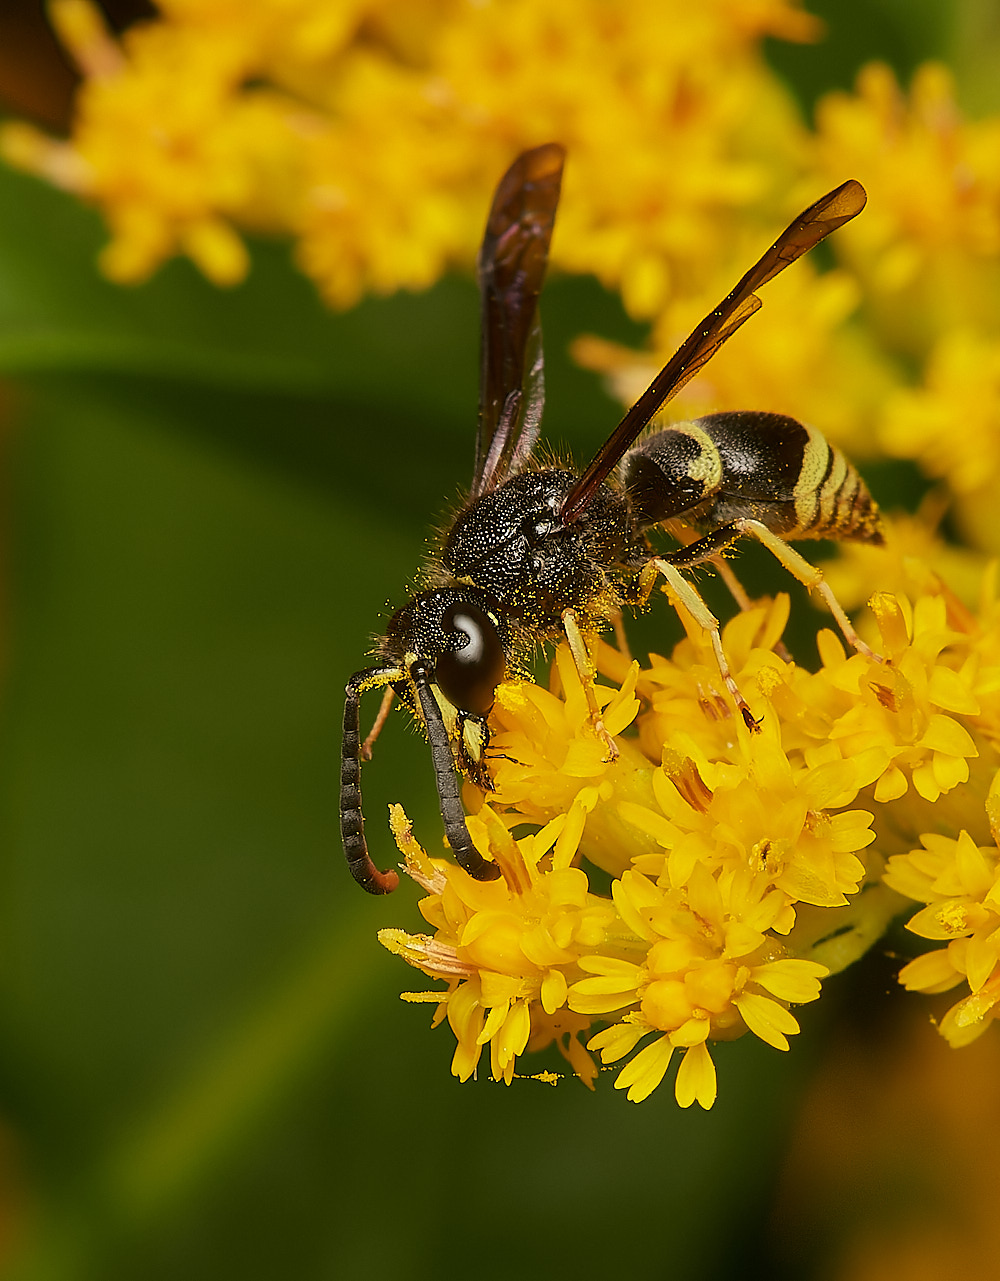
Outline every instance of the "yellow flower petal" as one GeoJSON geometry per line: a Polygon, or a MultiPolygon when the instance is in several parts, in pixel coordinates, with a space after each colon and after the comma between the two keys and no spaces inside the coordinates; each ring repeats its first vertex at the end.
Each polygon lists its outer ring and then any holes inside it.
{"type": "Polygon", "coordinates": [[[686,1050],[681,1060],[675,1084],[675,1097],[680,1107],[687,1108],[696,1100],[705,1111],[714,1105],[717,1094],[717,1078],[714,1064],[706,1045],[702,1043],[686,1050]]]}
{"type": "Polygon", "coordinates": [[[799,1032],[798,1022],[781,1006],[769,998],[751,993],[743,993],[734,1002],[751,1032],[775,1048],[785,1050],[790,1047],[786,1036],[799,1032]]]}
{"type": "Polygon", "coordinates": [[[638,1103],[647,1098],[660,1084],[666,1072],[674,1048],[667,1037],[663,1036],[639,1051],[621,1071],[617,1077],[614,1084],[616,1089],[626,1089],[628,1101],[638,1103]]]}

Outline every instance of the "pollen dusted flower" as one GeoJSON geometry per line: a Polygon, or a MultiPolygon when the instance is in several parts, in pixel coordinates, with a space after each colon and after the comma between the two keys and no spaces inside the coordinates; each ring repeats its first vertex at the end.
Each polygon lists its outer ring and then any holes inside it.
{"type": "MultiPolygon", "coordinates": [[[[941,1030],[957,1045],[978,1034],[1000,994],[998,851],[978,849],[968,834],[923,836],[924,849],[898,853],[929,815],[948,825],[996,773],[1000,696],[1000,614],[986,591],[981,618],[952,601],[931,574],[931,589],[911,602],[882,593],[872,600],[881,659],[847,654],[829,631],[820,634],[821,665],[813,672],[776,654],[788,606],[785,597],[741,612],[725,629],[724,644],[737,680],[761,721],[753,736],[729,703],[709,644],[693,623],[669,659],[655,656],[645,669],[602,642],[595,653],[598,669],[617,683],[597,687],[606,727],[618,737],[619,757],[611,762],[593,731],[576,669],[564,648],[556,654],[549,691],[524,681],[500,686],[495,717],[495,793],[466,792],[472,837],[500,864],[504,879],[480,884],[448,861],[428,859],[399,814],[392,824],[409,872],[428,893],[419,908],[434,932],[423,937],[383,930],[382,943],[448,988],[408,998],[434,1001],[459,1041],[452,1070],[465,1080],[489,1043],[491,1076],[510,1083],[522,1054],[555,1043],[580,1079],[591,1085],[600,1062],[619,1065],[615,1084],[637,1103],[651,1095],[675,1060],[674,1093],[680,1105],[712,1106],[717,1091],[713,1046],[749,1033],[782,1051],[800,1027],[790,1008],[817,999],[822,979],[858,959],[905,907],[904,895],[929,904],[910,924],[922,936],[950,940],[947,949],[913,961],[900,976],[908,987],[935,992],[967,980],[972,992],[946,1019],[941,1030]]],[[[995,783],[988,806],[995,833],[1000,830],[1000,784],[995,783]]]]}
{"type": "Polygon", "coordinates": [[[876,644],[884,663],[856,654],[847,657],[840,642],[829,632],[820,633],[819,646],[823,667],[817,678],[798,672],[771,695],[790,722],[791,736],[807,758],[862,762],[873,770],[874,800],[889,801],[904,796],[911,782],[920,796],[931,802],[969,778],[969,759],[980,755],[972,735],[955,713],[974,719],[980,713],[974,662],[970,662],[968,636],[950,629],[944,596],[928,594],[911,609],[907,601],[879,592],[870,602],[881,636],[876,644]]]}
{"type": "MultiPolygon", "coordinates": [[[[564,814],[533,835],[515,842],[494,816],[487,814],[482,822],[470,818],[470,831],[481,836],[488,825],[488,842],[504,871],[503,880],[479,883],[453,864],[428,858],[412,835],[402,811],[396,808],[392,817],[393,832],[411,875],[430,893],[419,906],[435,936],[411,936],[397,930],[383,930],[378,937],[385,946],[432,977],[447,980],[450,990],[437,1001],[436,1023],[446,1016],[458,1043],[451,1068],[462,1081],[474,1074],[483,1044],[490,1044],[492,1074],[496,1080],[512,1081],[516,1060],[533,1037],[533,1049],[555,1041],[581,1078],[589,1083],[596,1072],[577,1035],[588,1024],[568,1011],[566,978],[583,954],[602,944],[616,917],[612,903],[589,892],[586,873],[570,865],[576,853],[573,823],[564,814]]],[[[410,999],[424,1000],[433,994],[413,994],[410,999]]]]}
{"type": "Polygon", "coordinates": [[[716,876],[702,863],[696,863],[680,889],[664,888],[636,872],[625,872],[614,886],[614,900],[622,919],[649,948],[639,965],[610,956],[583,958],[580,967],[591,976],[577,981],[569,991],[570,1006],[578,1012],[604,1017],[625,1010],[623,1018],[589,1040],[588,1048],[599,1050],[605,1063],[626,1057],[650,1032],[656,1036],[632,1058],[614,1082],[633,1102],[643,1101],[661,1083],[675,1048],[683,1051],[675,1083],[676,1100],[685,1108],[696,1100],[706,1109],[716,1098],[716,1073],[706,1040],[732,1038],[749,1030],[777,1049],[788,1050],[787,1036],[800,1030],[786,1005],[816,1000],[828,967],[812,961],[789,957],[771,932],[789,904],[786,896],[770,887],[768,877],[747,864],[730,876],[716,876]]]}

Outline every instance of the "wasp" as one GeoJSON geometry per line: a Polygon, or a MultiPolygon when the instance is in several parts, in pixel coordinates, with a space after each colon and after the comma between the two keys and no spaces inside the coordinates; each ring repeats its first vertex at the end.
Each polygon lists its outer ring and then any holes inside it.
{"type": "MultiPolygon", "coordinates": [[[[392,891],[398,874],[380,871],[370,858],[365,837],[359,772],[395,696],[411,708],[426,730],[446,838],[459,864],[477,880],[495,879],[501,872],[471,841],[459,792],[459,773],[488,791],[489,718],[497,687],[513,670],[515,657],[536,641],[565,636],[583,680],[596,733],[602,733],[586,636],[615,619],[623,605],[644,600],[659,575],[669,592],[710,635],[722,678],[750,732],[758,726],[728,667],[716,619],[682,571],[709,560],[726,573],[720,554],[743,536],[761,541],[791,573],[823,596],[851,645],[870,654],[821,575],[788,541],[820,538],[881,543],[883,538],[877,506],[854,466],[814,428],[774,412],[722,412],[661,428],[639,439],[651,420],[762,304],[755,291],[860,212],[867,201],[862,185],[851,179],[822,197],[797,217],[719,305],[697,326],[626,414],[584,471],[533,464],[545,394],[538,304],[560,192],[565,150],[554,142],[520,154],[498,184],[478,261],[482,320],[479,412],[472,486],[426,575],[427,586],[393,614],[375,652],[376,664],[352,675],[346,687],[340,803],[342,837],[349,868],[359,884],[374,895],[392,891]],[[382,707],[369,739],[360,740],[359,707],[364,692],[383,689],[382,707]],[[663,525],[685,545],[657,556],[646,532],[663,525]]],[[[729,584],[740,601],[738,581],[729,584]]]]}

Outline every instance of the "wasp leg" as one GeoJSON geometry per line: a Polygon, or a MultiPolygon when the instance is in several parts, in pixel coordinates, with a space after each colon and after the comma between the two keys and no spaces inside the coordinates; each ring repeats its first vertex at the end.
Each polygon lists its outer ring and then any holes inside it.
{"type": "Polygon", "coordinates": [[[458,787],[454,755],[440,708],[433,692],[427,668],[418,661],[410,665],[409,674],[417,696],[428,737],[439,799],[439,804],[447,839],[457,861],[471,877],[481,881],[493,880],[501,876],[501,869],[495,862],[485,860],[474,844],[469,833],[458,787]]]}
{"type": "Polygon", "coordinates": [[[713,531],[697,542],[670,556],[672,564],[688,567],[708,559],[741,536],[754,537],[771,552],[782,565],[808,589],[817,591],[827,604],[846,640],[857,652],[877,661],[884,660],[859,637],[850,619],[825,580],[820,570],[760,521],[741,517],[713,531]]]}
{"type": "Polygon", "coordinates": [[[745,519],[739,522],[745,532],[758,539],[779,561],[791,573],[810,590],[815,590],[823,599],[836,620],[847,642],[858,652],[869,658],[881,662],[883,658],[859,637],[852,622],[826,581],[821,571],[781,538],[760,522],[745,519]]]}
{"type": "Polygon", "coordinates": [[[495,786],[486,767],[486,760],[489,749],[490,733],[487,717],[457,709],[456,719],[455,748],[461,769],[479,789],[485,792],[495,791],[495,786]]]}
{"type": "MultiPolygon", "coordinates": [[[[657,557],[648,562],[666,581],[669,595],[683,606],[701,628],[709,634],[721,676],[747,727],[752,732],[759,732],[759,726],[749,706],[741,693],[730,668],[722,645],[719,624],[693,585],[682,576],[670,560],[657,557]]],[[[699,559],[709,559],[710,553],[699,559]]]]}
{"type": "Polygon", "coordinates": [[[368,892],[376,895],[390,893],[398,887],[399,877],[394,870],[381,872],[371,860],[365,839],[360,780],[360,762],[363,750],[360,740],[360,697],[369,689],[383,687],[406,676],[398,666],[368,669],[354,674],[347,685],[344,713],[340,805],[341,835],[349,870],[360,886],[368,892]]]}
{"type": "MultiPolygon", "coordinates": [[[[753,608],[755,604],[730,566],[720,553],[710,557],[710,563],[727,588],[741,612],[746,612],[753,608]]],[[[699,540],[699,536],[686,525],[679,521],[665,521],[664,527],[670,535],[683,544],[685,549],[699,540]]],[[[779,639],[773,647],[773,651],[785,662],[792,663],[792,657],[784,642],[779,639]]]]}
{"type": "MultiPolygon", "coordinates": [[[[711,564],[725,584],[741,612],[745,612],[755,607],[754,603],[729,565],[720,554],[711,558],[711,564]]],[[[794,660],[784,641],[779,638],[773,646],[773,651],[783,662],[790,663],[794,660]]]]}
{"type": "Polygon", "coordinates": [[[574,610],[568,608],[562,612],[561,619],[565,636],[584,691],[591,723],[597,736],[602,739],[607,749],[609,762],[617,759],[619,752],[613,738],[604,727],[601,710],[598,704],[594,690],[596,672],[582,631],[580,627],[574,610]]]}
{"type": "Polygon", "coordinates": [[[395,696],[395,691],[390,684],[384,691],[378,713],[370,731],[361,744],[360,753],[362,760],[369,761],[372,757],[372,749],[386,722],[395,696]]]}

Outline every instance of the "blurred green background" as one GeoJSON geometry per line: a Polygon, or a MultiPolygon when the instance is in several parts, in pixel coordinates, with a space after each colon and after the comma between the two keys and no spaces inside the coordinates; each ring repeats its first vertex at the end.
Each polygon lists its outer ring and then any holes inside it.
{"type": "MultiPolygon", "coordinates": [[[[279,245],[257,245],[248,283],[224,294],[176,262],[141,289],[121,290],[99,280],[93,261],[104,236],[97,216],[31,179],[0,171],[0,319],[6,624],[0,896],[0,1259],[6,1276],[27,1279],[438,1277],[711,1277],[821,1274],[819,1241],[782,1246],[774,1194],[797,1098],[832,1011],[805,1011],[802,1042],[786,1057],[748,1039],[720,1053],[720,1100],[711,1114],[680,1112],[668,1087],[635,1108],[603,1078],[592,1096],[577,1081],[458,1084],[450,1075],[451,1033],[426,1031],[431,1008],[400,1003],[399,988],[430,986],[376,945],[377,927],[419,928],[415,887],[378,901],[359,893],[343,867],[336,822],[342,686],[422,558],[428,527],[469,479],[476,397],[477,301],[471,280],[447,280],[427,295],[369,301],[347,316],[328,315],[279,245]]],[[[921,58],[946,51],[941,5],[826,2],[832,35],[825,45],[772,51],[808,108],[819,91],[849,84],[862,61],[881,55],[905,76],[921,58]]],[[[584,460],[617,419],[617,409],[565,353],[578,332],[638,341],[619,304],[588,280],[553,280],[543,303],[549,365],[546,434],[584,460]]],[[[380,866],[389,862],[384,806],[399,799],[424,834],[439,826],[426,750],[395,716],[364,779],[370,836],[380,866]]]]}

